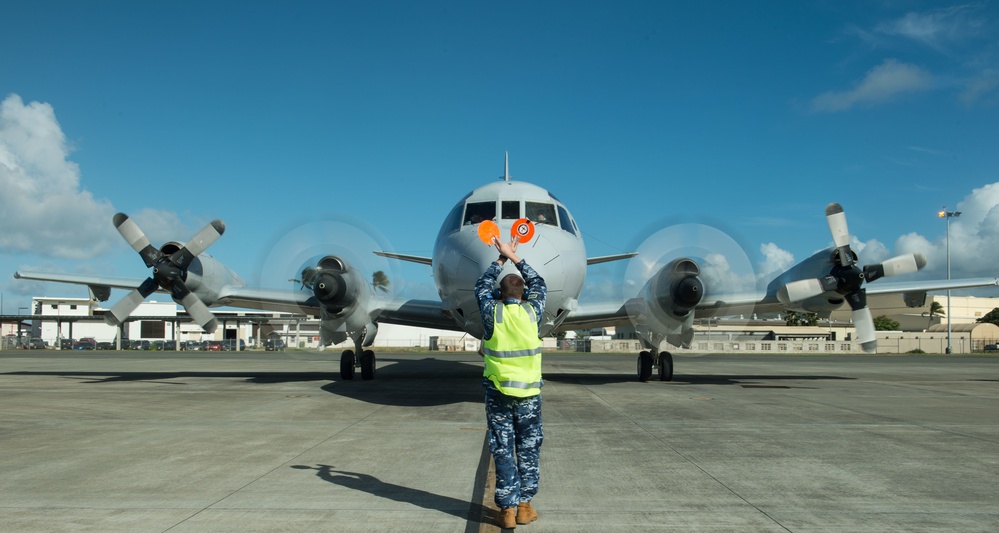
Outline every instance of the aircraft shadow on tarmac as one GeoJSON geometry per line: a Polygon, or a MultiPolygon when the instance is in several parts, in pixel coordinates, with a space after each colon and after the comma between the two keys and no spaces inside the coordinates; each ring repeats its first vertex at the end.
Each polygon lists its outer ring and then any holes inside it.
{"type": "Polygon", "coordinates": [[[339,372],[199,371],[126,372],[30,371],[9,372],[4,375],[41,376],[56,376],[91,384],[105,384],[119,382],[144,382],[180,386],[186,385],[185,380],[204,378],[243,378],[247,383],[270,384],[318,381],[328,382],[319,388],[328,393],[380,405],[421,407],[443,405],[466,402],[483,403],[482,365],[428,358],[418,361],[383,358],[378,361],[375,380],[362,380],[359,371],[353,380],[341,380],[339,372]]]}
{"type": "Polygon", "coordinates": [[[482,404],[484,396],[482,385],[482,364],[461,363],[457,361],[439,360],[429,357],[418,361],[380,358],[374,381],[363,381],[357,374],[353,380],[335,380],[322,387],[324,391],[362,401],[385,405],[421,407],[468,402],[482,404]],[[381,366],[386,361],[394,364],[381,366]]]}
{"type": "Polygon", "coordinates": [[[638,385],[651,385],[659,384],[668,386],[687,385],[734,385],[746,388],[811,388],[799,384],[791,385],[783,383],[800,381],[807,382],[829,380],[855,380],[856,378],[840,376],[820,375],[686,375],[674,374],[672,381],[663,382],[654,376],[648,383],[638,384],[636,376],[629,374],[601,373],[559,372],[561,373],[547,373],[543,376],[546,381],[570,383],[576,383],[584,385],[599,385],[615,383],[634,382],[638,385]]]}
{"type": "Polygon", "coordinates": [[[355,472],[337,470],[332,466],[320,464],[316,466],[294,465],[290,467],[302,470],[315,470],[318,477],[326,482],[391,500],[410,504],[427,509],[440,511],[467,520],[477,520],[490,510],[478,503],[466,501],[421,490],[385,482],[373,476],[355,472]]]}
{"type": "Polygon", "coordinates": [[[144,382],[174,385],[186,385],[184,381],[176,381],[188,378],[246,378],[246,382],[259,383],[279,383],[336,379],[336,374],[321,372],[203,372],[125,372],[115,373],[111,372],[47,371],[19,371],[3,373],[5,375],[40,376],[57,376],[69,379],[81,380],[81,383],[91,383],[95,384],[121,382],[144,382]]]}

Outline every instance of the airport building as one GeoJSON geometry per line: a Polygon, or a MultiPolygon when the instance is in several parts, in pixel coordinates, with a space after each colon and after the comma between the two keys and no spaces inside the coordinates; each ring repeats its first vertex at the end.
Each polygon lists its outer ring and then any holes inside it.
{"type": "MultiPolygon", "coordinates": [[[[281,341],[284,346],[311,349],[319,349],[319,321],[313,317],[266,311],[219,309],[212,310],[219,322],[219,328],[212,334],[205,334],[199,326],[191,322],[185,310],[171,300],[165,302],[147,301],[140,304],[121,327],[106,324],[103,317],[108,311],[95,300],[86,298],[68,298],[34,297],[32,304],[32,318],[25,317],[22,335],[40,339],[49,347],[66,347],[74,341],[88,339],[118,347],[120,342],[145,341],[152,343],[172,341],[178,344],[241,340],[248,347],[260,346],[268,339],[281,341]]],[[[463,349],[467,345],[457,332],[386,324],[381,324],[376,339],[376,346],[393,347],[428,347],[442,338],[447,339],[438,344],[444,349],[463,349]]],[[[353,343],[348,341],[333,347],[353,348],[353,343]]],[[[6,329],[16,328],[16,324],[7,324],[6,329]]]]}
{"type": "MultiPolygon", "coordinates": [[[[700,320],[695,325],[695,336],[689,349],[664,344],[660,349],[681,353],[864,353],[854,341],[855,331],[849,307],[834,313],[827,319],[820,319],[816,326],[787,326],[783,317],[779,316],[768,319],[734,318],[700,320]]],[[[877,331],[877,353],[906,353],[917,351],[928,353],[946,353],[948,341],[947,297],[943,295],[928,295],[923,306],[907,307],[898,295],[870,296],[867,301],[874,317],[884,316],[899,323],[900,331],[877,331]],[[943,314],[931,313],[934,301],[941,306],[943,314]]],[[[976,322],[999,305],[999,298],[958,297],[953,295],[950,299],[950,337],[951,353],[967,353],[993,351],[999,348],[999,325],[976,322]]],[[[585,346],[587,351],[636,352],[642,348],[632,328],[620,328],[592,332],[585,346]]]]}
{"type": "MultiPolygon", "coordinates": [[[[172,301],[148,301],[141,304],[121,327],[107,325],[102,318],[107,311],[93,299],[37,297],[32,301],[32,318],[21,321],[22,335],[41,340],[49,347],[68,347],[74,340],[87,339],[117,347],[122,342],[144,341],[175,346],[217,341],[241,341],[248,347],[260,347],[268,340],[279,340],[282,346],[319,350],[319,320],[313,317],[274,312],[224,309],[213,310],[219,321],[219,329],[207,335],[187,317],[186,311],[172,301]]],[[[764,320],[737,318],[705,320],[695,325],[695,338],[688,349],[663,344],[661,349],[681,353],[747,352],[752,353],[863,353],[854,341],[855,332],[850,311],[838,311],[814,326],[787,326],[782,316],[764,320]]],[[[896,297],[870,297],[869,302],[873,316],[885,316],[899,323],[901,331],[878,331],[878,353],[904,353],[919,350],[928,353],[946,353],[948,339],[947,296],[929,296],[922,307],[907,307],[896,297]],[[933,301],[941,305],[944,314],[931,313],[933,301]]],[[[951,318],[949,335],[952,353],[967,353],[995,350],[999,341],[999,326],[976,321],[999,306],[999,298],[952,297],[950,303],[951,318]]],[[[419,348],[447,351],[473,351],[478,349],[479,340],[459,332],[380,323],[374,346],[385,348],[419,348]]],[[[643,349],[632,328],[619,327],[587,331],[569,331],[563,339],[545,338],[545,349],[605,352],[637,352],[643,349]]],[[[328,348],[337,350],[354,348],[351,340],[328,348]]],[[[10,329],[17,326],[9,323],[3,326],[10,329]]]]}

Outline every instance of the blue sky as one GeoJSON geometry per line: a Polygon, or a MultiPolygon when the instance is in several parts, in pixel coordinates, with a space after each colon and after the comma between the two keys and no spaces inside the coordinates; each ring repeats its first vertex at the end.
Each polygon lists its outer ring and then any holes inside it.
{"type": "MultiPolygon", "coordinates": [[[[273,272],[304,233],[311,248],[377,246],[428,256],[443,216],[463,194],[501,175],[505,150],[513,177],[545,187],[567,204],[584,233],[590,256],[631,251],[659,229],[690,223],[709,225],[730,236],[759,277],[788,266],[831,243],[823,212],[831,200],[843,204],[864,261],[917,250],[930,260],[923,277],[945,277],[944,222],[934,214],[945,204],[964,213],[950,225],[953,277],[999,275],[999,6],[998,2],[838,1],[766,2],[41,2],[5,4],[0,42],[0,272],[7,314],[37,295],[86,296],[85,289],[13,280],[15,269],[146,277],[142,263],[114,231],[109,219],[116,210],[132,214],[155,242],[186,239],[212,218],[224,219],[228,231],[209,251],[250,281],[280,287],[288,278],[273,272]],[[328,225],[349,229],[338,239],[328,225]]],[[[398,293],[433,296],[428,267],[373,264],[391,270],[398,293]]],[[[609,266],[592,270],[588,289],[605,292],[623,273],[609,266]]]]}

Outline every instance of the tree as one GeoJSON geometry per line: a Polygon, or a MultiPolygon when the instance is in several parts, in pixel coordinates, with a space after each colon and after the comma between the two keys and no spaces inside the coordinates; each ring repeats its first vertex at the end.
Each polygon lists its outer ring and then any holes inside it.
{"type": "Polygon", "coordinates": [[[787,326],[816,326],[818,323],[818,315],[815,313],[802,313],[788,310],[785,316],[787,326]]]}
{"type": "Polygon", "coordinates": [[[379,270],[373,273],[372,279],[372,283],[375,288],[384,292],[388,292],[388,288],[390,284],[390,280],[385,272],[379,270]]]}
{"type": "Polygon", "coordinates": [[[873,319],[874,326],[876,331],[900,331],[900,323],[886,316],[882,315],[873,319]]]}
{"type": "Polygon", "coordinates": [[[933,301],[930,306],[930,309],[928,313],[929,319],[927,328],[929,328],[932,323],[932,321],[935,316],[942,315],[946,314],[942,304],[936,301],[933,301]]]}
{"type": "Polygon", "coordinates": [[[999,306],[977,320],[977,322],[982,323],[991,323],[999,325],[999,306]]]}

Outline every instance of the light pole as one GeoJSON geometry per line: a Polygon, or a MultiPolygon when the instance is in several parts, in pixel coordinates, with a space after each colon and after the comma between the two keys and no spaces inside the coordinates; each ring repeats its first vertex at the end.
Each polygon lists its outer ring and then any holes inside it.
{"type": "Polygon", "coordinates": [[[25,306],[23,307],[18,307],[18,313],[17,336],[17,342],[21,348],[25,347],[25,344],[22,338],[22,328],[21,311],[23,310],[27,311],[31,308],[25,306]]]}
{"type": "MultiPolygon", "coordinates": [[[[946,246],[947,276],[948,282],[951,278],[949,235],[950,219],[954,217],[959,217],[962,213],[958,211],[948,211],[945,205],[942,210],[938,212],[938,218],[946,218],[946,246]]],[[[951,341],[951,325],[952,321],[951,312],[951,303],[950,288],[947,291],[947,341],[946,354],[952,354],[951,341]]]]}

